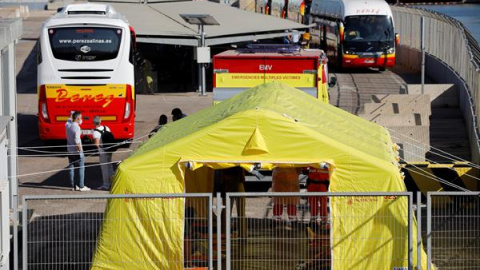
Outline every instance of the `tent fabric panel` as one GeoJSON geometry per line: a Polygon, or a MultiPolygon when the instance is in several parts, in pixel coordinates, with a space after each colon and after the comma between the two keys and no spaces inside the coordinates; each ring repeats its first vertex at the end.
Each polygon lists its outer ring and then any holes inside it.
{"type": "Polygon", "coordinates": [[[183,269],[183,231],[184,199],[180,198],[174,199],[157,199],[119,199],[109,200],[102,227],[102,231],[93,260],[91,269],[163,269],[176,270],[183,269]]]}
{"type": "MultiPolygon", "coordinates": [[[[183,223],[185,199],[179,198],[177,199],[117,199],[109,200],[106,209],[102,229],[92,264],[92,269],[123,269],[132,268],[139,269],[183,269],[183,223]]],[[[120,164],[112,184],[112,194],[175,193],[184,193],[184,181],[177,181],[182,178],[177,165],[168,167],[156,166],[145,160],[146,166],[139,170],[130,169],[127,173],[120,164]]],[[[160,156],[160,161],[164,158],[160,156]]]]}
{"type": "Polygon", "coordinates": [[[333,240],[332,247],[333,269],[395,269],[408,268],[408,221],[403,218],[407,215],[408,207],[402,207],[406,203],[408,206],[408,198],[403,197],[396,200],[388,200],[383,197],[353,197],[343,198],[331,198],[331,207],[334,209],[332,214],[333,220],[332,228],[333,228],[332,236],[333,240]],[[334,217],[338,215],[343,217],[337,219],[334,217]]]}
{"type": "Polygon", "coordinates": [[[304,94],[300,90],[278,83],[270,83],[247,90],[238,95],[215,106],[202,110],[200,114],[193,115],[167,125],[148,142],[133,154],[137,155],[150,150],[198,131],[238,112],[255,108],[267,109],[285,115],[318,132],[349,145],[353,148],[359,149],[374,156],[382,158],[392,163],[396,162],[392,148],[393,144],[389,137],[388,131],[382,127],[350,114],[331,105],[322,103],[314,98],[304,94]],[[183,123],[184,128],[180,130],[175,127],[183,123]]]}

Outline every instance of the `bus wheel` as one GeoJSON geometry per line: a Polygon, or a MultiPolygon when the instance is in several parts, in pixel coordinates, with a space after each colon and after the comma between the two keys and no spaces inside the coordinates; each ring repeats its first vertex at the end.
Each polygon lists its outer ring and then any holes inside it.
{"type": "Polygon", "coordinates": [[[379,70],[381,72],[383,72],[387,69],[384,67],[380,67],[379,70]]]}

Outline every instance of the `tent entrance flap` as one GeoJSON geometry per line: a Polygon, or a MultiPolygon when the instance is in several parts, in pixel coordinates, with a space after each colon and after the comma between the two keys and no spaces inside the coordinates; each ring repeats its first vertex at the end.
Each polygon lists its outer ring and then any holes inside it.
{"type": "Polygon", "coordinates": [[[181,171],[183,172],[187,169],[194,171],[205,166],[206,167],[216,170],[219,169],[224,169],[239,166],[250,172],[255,169],[260,170],[272,170],[276,167],[293,167],[298,168],[307,167],[322,168],[326,163],[332,172],[335,168],[335,163],[331,160],[326,160],[319,162],[311,162],[307,161],[303,162],[293,161],[292,162],[286,161],[244,161],[236,160],[238,161],[230,160],[202,160],[184,159],[182,158],[178,163],[181,171]]]}
{"type": "Polygon", "coordinates": [[[189,193],[208,193],[213,192],[215,179],[215,170],[225,169],[239,166],[249,173],[255,174],[258,171],[273,171],[273,169],[277,167],[288,168],[299,168],[312,167],[321,169],[324,164],[329,164],[330,175],[333,176],[335,166],[333,161],[313,162],[309,161],[301,162],[296,161],[292,162],[269,160],[271,161],[249,160],[251,161],[229,160],[198,160],[186,158],[182,159],[177,163],[184,185],[184,192],[189,193]]]}

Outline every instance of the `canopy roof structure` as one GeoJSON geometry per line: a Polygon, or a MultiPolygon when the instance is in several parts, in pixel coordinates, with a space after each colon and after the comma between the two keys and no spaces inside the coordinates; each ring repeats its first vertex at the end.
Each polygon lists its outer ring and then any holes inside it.
{"type": "Polygon", "coordinates": [[[179,14],[209,14],[217,21],[220,25],[205,26],[205,46],[234,43],[259,39],[265,39],[286,36],[285,30],[296,30],[301,31],[306,30],[308,26],[279,18],[246,11],[226,5],[205,1],[165,1],[143,4],[136,1],[111,1],[105,0],[101,2],[111,3],[115,10],[126,16],[130,24],[135,29],[138,42],[176,45],[199,46],[200,35],[197,26],[189,24],[181,18],[179,14]]]}
{"type": "MultiPolygon", "coordinates": [[[[321,102],[302,91],[280,83],[268,83],[245,91],[223,102],[165,126],[120,165],[113,181],[112,193],[119,194],[212,192],[214,169],[240,166],[248,171],[253,165],[268,169],[279,167],[318,167],[324,162],[331,165],[330,192],[402,192],[406,190],[397,161],[394,146],[386,129],[328,104],[321,102]]],[[[185,206],[189,206],[189,201],[182,199],[146,200],[136,202],[119,200],[109,202],[92,269],[110,269],[112,262],[149,261],[144,268],[136,265],[136,269],[182,269],[183,247],[183,219],[185,206]],[[125,224],[116,222],[120,216],[129,216],[125,224]],[[122,242],[114,241],[120,233],[122,242]]],[[[408,198],[393,200],[387,196],[368,200],[352,201],[351,197],[335,197],[330,200],[331,217],[341,217],[332,220],[332,245],[333,269],[388,269],[408,267],[408,198]],[[348,236],[357,239],[377,239],[374,241],[344,241],[348,236]],[[342,219],[351,215],[353,210],[356,218],[342,219]]],[[[413,262],[416,261],[416,245],[413,245],[413,262]]],[[[203,215],[197,211],[196,217],[203,215]]],[[[416,244],[415,233],[412,240],[416,244]]]]}

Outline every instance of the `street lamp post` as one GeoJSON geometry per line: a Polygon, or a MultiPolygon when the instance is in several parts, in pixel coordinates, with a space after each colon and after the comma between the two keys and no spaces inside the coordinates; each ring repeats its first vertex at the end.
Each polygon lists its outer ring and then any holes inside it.
{"type": "Polygon", "coordinates": [[[200,39],[196,50],[197,62],[199,66],[199,85],[200,95],[206,96],[206,88],[205,67],[206,63],[210,63],[210,52],[209,47],[205,47],[205,36],[204,25],[220,25],[211,15],[205,14],[180,14],[183,20],[190,24],[198,25],[200,39]]]}

